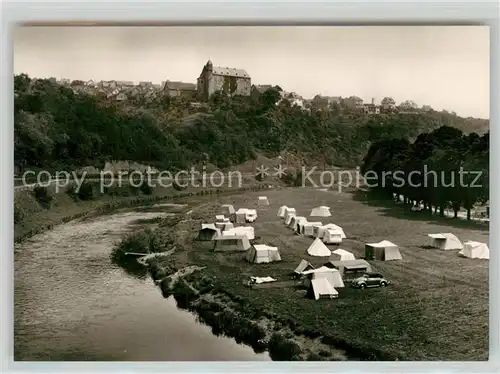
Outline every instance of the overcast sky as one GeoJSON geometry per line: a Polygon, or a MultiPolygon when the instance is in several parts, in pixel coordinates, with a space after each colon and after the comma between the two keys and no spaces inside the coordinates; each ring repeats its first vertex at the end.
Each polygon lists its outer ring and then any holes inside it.
{"type": "Polygon", "coordinates": [[[207,60],[211,59],[214,65],[245,69],[251,75],[253,84],[277,84],[287,91],[294,91],[308,99],[317,94],[336,96],[358,95],[367,102],[373,97],[379,102],[384,96],[393,96],[398,103],[407,99],[414,100],[418,105],[428,104],[435,108],[456,111],[459,115],[489,118],[490,75],[489,52],[489,28],[480,26],[361,26],[357,27],[20,27],[14,31],[14,73],[26,73],[33,77],[49,77],[77,79],[150,81],[157,83],[166,80],[195,82],[207,60]]]}

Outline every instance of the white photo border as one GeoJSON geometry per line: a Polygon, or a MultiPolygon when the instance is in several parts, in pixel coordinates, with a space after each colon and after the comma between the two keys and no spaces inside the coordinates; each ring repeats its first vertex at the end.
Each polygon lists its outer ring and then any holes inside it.
{"type": "MultiPolygon", "coordinates": [[[[12,28],[18,22],[85,21],[146,24],[247,24],[256,25],[269,24],[290,25],[387,24],[486,25],[490,26],[491,55],[490,60],[491,78],[490,93],[491,165],[495,165],[494,159],[500,161],[499,58],[500,35],[498,1],[443,1],[439,2],[419,1],[351,1],[335,2],[277,1],[273,2],[257,1],[207,2],[137,1],[66,1],[2,2],[1,54],[2,58],[1,110],[2,124],[0,128],[3,156],[0,160],[6,178],[1,181],[0,187],[3,201],[1,235],[2,240],[1,261],[1,291],[0,364],[1,372],[39,372],[56,373],[85,372],[91,373],[112,371],[121,372],[194,372],[199,373],[250,372],[324,372],[397,373],[451,372],[460,373],[489,373],[500,372],[499,315],[499,261],[500,227],[495,211],[500,210],[499,191],[495,188],[490,189],[491,225],[489,242],[491,250],[489,283],[490,287],[490,353],[488,362],[253,362],[202,362],[134,363],[68,362],[34,363],[13,361],[13,181],[13,61],[12,28]]],[[[500,175],[497,167],[490,167],[491,186],[500,186],[500,175]]]]}

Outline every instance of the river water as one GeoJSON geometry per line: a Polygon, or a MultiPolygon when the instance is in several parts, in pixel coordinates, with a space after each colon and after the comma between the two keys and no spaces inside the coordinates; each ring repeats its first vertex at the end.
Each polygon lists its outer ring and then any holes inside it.
{"type": "Polygon", "coordinates": [[[15,360],[92,361],[255,361],[270,360],[268,353],[256,354],[251,347],[237,344],[233,339],[213,335],[210,328],[197,322],[194,315],[176,307],[176,302],[172,298],[164,299],[160,291],[148,277],[141,279],[112,264],[109,257],[112,247],[124,235],[140,228],[137,220],[158,217],[163,213],[136,210],[70,222],[15,245],[14,335],[15,360]]]}

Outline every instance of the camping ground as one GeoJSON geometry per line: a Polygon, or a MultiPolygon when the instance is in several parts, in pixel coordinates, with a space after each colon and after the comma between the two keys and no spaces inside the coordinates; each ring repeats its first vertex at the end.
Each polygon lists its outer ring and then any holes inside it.
{"type": "Polygon", "coordinates": [[[403,214],[399,207],[386,207],[361,201],[354,194],[315,190],[311,188],[286,188],[277,190],[251,192],[238,195],[220,196],[212,201],[193,208],[193,220],[182,221],[174,230],[178,240],[183,241],[182,249],[165,261],[174,262],[176,267],[189,264],[204,266],[203,276],[215,277],[221,287],[253,307],[285,318],[300,332],[314,336],[330,337],[343,345],[346,350],[376,352],[375,356],[401,360],[484,360],[488,358],[488,261],[462,258],[454,251],[444,251],[425,248],[429,233],[454,232],[463,243],[469,239],[488,243],[488,227],[466,222],[454,222],[450,219],[437,219],[417,213],[403,214]],[[309,260],[316,268],[329,259],[308,256],[306,250],[314,239],[297,235],[283,224],[277,213],[281,204],[296,208],[298,214],[311,220],[337,224],[343,228],[347,236],[339,246],[329,245],[330,249],[340,248],[350,251],[358,258],[364,257],[364,244],[386,239],[398,245],[403,258],[399,261],[369,261],[374,271],[380,272],[393,283],[387,287],[359,290],[348,287],[339,289],[339,299],[314,301],[306,298],[306,290],[291,286],[291,274],[302,259],[309,260]],[[216,253],[210,250],[211,246],[193,241],[201,222],[213,222],[221,204],[233,204],[235,208],[258,208],[258,219],[252,225],[255,229],[256,242],[278,247],[283,261],[267,264],[251,264],[245,261],[245,253],[216,253]],[[272,277],[284,282],[274,287],[262,287],[250,288],[245,285],[250,276],[272,277]],[[308,217],[312,208],[321,205],[331,206],[332,217],[308,217]],[[270,205],[257,207],[257,198],[262,195],[268,196],[270,205]]]}

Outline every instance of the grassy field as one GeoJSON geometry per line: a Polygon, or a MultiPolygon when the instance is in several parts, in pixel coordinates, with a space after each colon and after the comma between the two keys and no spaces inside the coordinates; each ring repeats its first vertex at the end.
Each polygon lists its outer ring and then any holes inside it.
{"type": "Polygon", "coordinates": [[[377,359],[400,360],[486,360],[488,356],[488,261],[460,258],[455,251],[443,251],[425,248],[428,233],[453,232],[463,241],[472,240],[488,242],[488,228],[474,223],[427,217],[421,213],[406,214],[398,207],[362,202],[353,194],[307,189],[286,189],[250,192],[241,195],[221,196],[192,210],[193,220],[183,222],[175,228],[178,239],[188,245],[174,256],[176,265],[189,264],[207,266],[202,275],[215,278],[220,286],[254,309],[282,318],[292,325],[295,332],[317,336],[348,351],[371,352],[377,359]],[[347,237],[339,247],[353,252],[357,259],[364,256],[364,243],[389,240],[399,245],[403,260],[386,262],[370,261],[374,270],[382,272],[393,284],[386,288],[359,290],[349,288],[339,289],[339,299],[314,301],[306,298],[306,289],[291,286],[286,282],[280,287],[251,289],[244,285],[250,276],[272,276],[280,281],[289,281],[290,274],[303,258],[318,267],[329,259],[309,257],[305,251],[314,239],[293,234],[276,214],[280,205],[295,207],[299,215],[308,216],[313,207],[323,205],[331,206],[332,217],[313,220],[337,224],[343,227],[347,237]],[[215,253],[207,246],[192,241],[201,220],[212,223],[221,204],[232,204],[236,207],[256,208],[257,196],[265,194],[272,205],[258,208],[258,220],[253,224],[257,241],[279,247],[282,259],[280,263],[262,264],[251,264],[244,261],[245,253],[215,253]]]}

